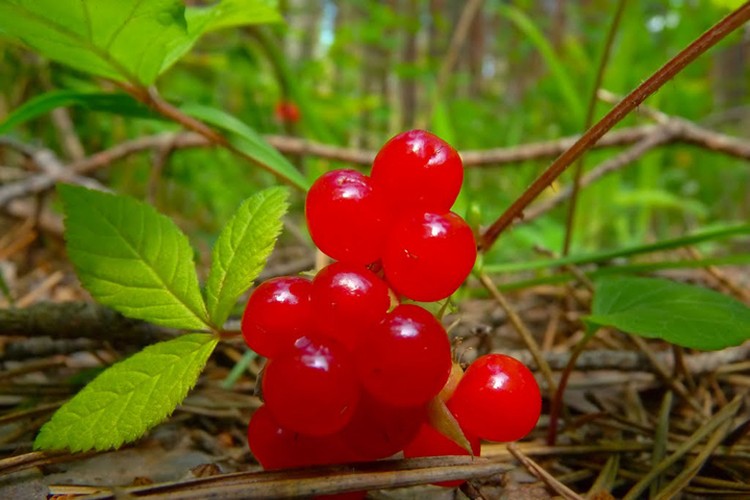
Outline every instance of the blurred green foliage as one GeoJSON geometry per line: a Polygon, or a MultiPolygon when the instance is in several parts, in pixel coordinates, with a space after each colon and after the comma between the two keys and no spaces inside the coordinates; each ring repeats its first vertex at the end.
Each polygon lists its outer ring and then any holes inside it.
{"type": "MultiPolygon", "coordinates": [[[[419,126],[434,130],[463,150],[519,145],[582,133],[585,110],[615,4],[601,0],[587,2],[485,1],[445,82],[437,78],[451,48],[451,39],[465,1],[367,0],[307,2],[288,0],[279,5],[285,23],[229,29],[205,35],[189,54],[156,81],[161,94],[173,103],[197,103],[225,110],[261,134],[289,134],[330,144],[375,150],[399,130],[419,126]],[[281,123],[273,112],[280,101],[296,102],[303,118],[297,123],[281,123]]],[[[589,186],[581,194],[573,253],[615,248],[673,237],[713,224],[750,219],[750,172],[745,161],[689,146],[674,145],[651,151],[634,164],[589,186]]],[[[216,148],[176,151],[162,170],[153,202],[197,234],[215,234],[237,205],[251,193],[277,182],[272,175],[225,151],[216,148]]],[[[628,2],[604,73],[603,88],[620,95],[628,92],[740,2],[671,0],[628,2]]],[[[748,137],[750,129],[746,111],[750,103],[750,62],[746,54],[738,67],[730,58],[745,41],[738,31],[686,69],[645,104],[732,135],[748,137]]],[[[99,91],[113,87],[0,39],[0,119],[31,98],[49,90],[99,91]]],[[[545,160],[469,169],[458,211],[474,207],[472,219],[489,225],[549,163],[545,160]]],[[[175,124],[71,108],[76,130],[88,154],[146,134],[179,129],[175,124]]],[[[534,258],[533,245],[559,252],[565,231],[563,207],[509,232],[484,260],[488,263],[534,258]]],[[[98,174],[116,189],[145,197],[151,188],[153,157],[137,154],[98,174]]],[[[12,131],[21,138],[62,150],[57,132],[45,116],[12,131]]],[[[310,178],[328,169],[348,165],[310,156],[290,158],[310,178]]],[[[622,149],[588,152],[586,164],[588,170],[622,149]]],[[[297,192],[291,211],[301,218],[302,194],[297,192]]],[[[647,118],[630,116],[620,126],[648,123],[647,118]]],[[[599,102],[594,116],[601,117],[609,107],[599,102]]],[[[571,180],[566,173],[550,194],[571,180]]]]}

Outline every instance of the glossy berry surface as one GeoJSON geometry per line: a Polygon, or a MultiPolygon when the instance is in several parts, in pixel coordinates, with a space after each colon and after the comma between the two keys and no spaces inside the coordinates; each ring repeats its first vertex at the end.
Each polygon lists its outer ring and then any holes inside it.
{"type": "Polygon", "coordinates": [[[463,429],[486,440],[500,442],[509,442],[523,438],[535,427],[541,412],[541,396],[539,387],[532,373],[524,364],[512,357],[500,354],[491,354],[480,357],[471,364],[462,378],[447,405],[463,429]]]}
{"type": "Polygon", "coordinates": [[[376,399],[386,404],[397,406],[416,406],[425,404],[438,394],[448,378],[452,366],[450,344],[445,330],[430,312],[416,305],[403,303],[391,311],[380,324],[364,332],[357,346],[354,357],[360,381],[368,392],[376,399]]]}
{"type": "Polygon", "coordinates": [[[320,250],[335,260],[363,265],[371,263],[380,258],[383,244],[390,219],[389,212],[383,198],[373,190],[371,178],[354,170],[344,169],[329,172],[318,178],[308,192],[305,204],[305,212],[308,228],[313,241],[320,250]]]}
{"type": "Polygon", "coordinates": [[[316,333],[337,340],[352,351],[360,333],[371,326],[376,324],[384,318],[390,306],[390,297],[388,287],[384,281],[364,267],[340,262],[336,262],[327,266],[318,273],[312,283],[311,304],[314,311],[313,322],[316,333]]]}
{"type": "Polygon", "coordinates": [[[374,183],[384,194],[387,199],[401,210],[415,210],[445,212],[450,210],[459,193],[463,179],[463,165],[460,157],[454,148],[432,133],[422,130],[412,130],[400,134],[389,140],[377,154],[373,164],[371,175],[374,183]]]}
{"type": "Polygon", "coordinates": [[[346,425],[354,414],[360,390],[349,354],[344,347],[332,340],[303,337],[295,342],[292,348],[269,360],[265,367],[262,379],[262,391],[265,402],[277,422],[287,429],[307,435],[326,435],[335,433],[346,425]]]}
{"type": "Polygon", "coordinates": [[[389,457],[399,452],[414,438],[422,423],[426,418],[426,410],[425,406],[409,407],[396,407],[384,404],[363,391],[353,418],[345,428],[339,433],[345,443],[359,460],[370,461],[389,457]]]}
{"type": "Polygon", "coordinates": [[[273,357],[283,350],[292,346],[295,340],[303,335],[309,330],[312,319],[310,300],[311,281],[301,277],[281,277],[268,280],[257,287],[250,296],[242,318],[241,328],[246,344],[257,353],[266,357],[273,357]]]}
{"type": "MultiPolygon", "coordinates": [[[[427,457],[434,456],[469,455],[469,452],[431,426],[427,423],[423,423],[414,439],[404,448],[404,457],[409,458],[427,457]]],[[[480,456],[481,447],[479,438],[464,433],[471,446],[472,450],[474,456],[480,456]]],[[[461,480],[434,483],[444,487],[456,487],[461,485],[465,481],[461,480]]]]}
{"type": "Polygon", "coordinates": [[[253,413],[249,424],[247,435],[249,447],[257,461],[267,470],[279,469],[315,465],[323,465],[348,462],[354,457],[337,434],[321,437],[306,436],[281,427],[272,415],[267,406],[263,405],[253,413]]]}
{"type": "Polygon", "coordinates": [[[399,220],[393,227],[388,236],[382,261],[387,281],[397,292],[413,300],[426,302],[444,299],[456,291],[470,273],[476,259],[476,243],[471,229],[461,217],[451,212],[441,214],[428,212],[408,216],[399,220]]]}

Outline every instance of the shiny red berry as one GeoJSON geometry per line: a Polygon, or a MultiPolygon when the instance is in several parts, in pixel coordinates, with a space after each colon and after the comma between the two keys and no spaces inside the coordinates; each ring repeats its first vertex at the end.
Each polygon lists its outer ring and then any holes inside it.
{"type": "Polygon", "coordinates": [[[390,216],[383,198],[373,188],[370,178],[354,170],[345,169],[331,171],[318,178],[308,192],[305,204],[305,211],[308,228],[313,241],[320,250],[335,260],[363,265],[370,264],[380,258],[390,216]]]}
{"type": "Polygon", "coordinates": [[[426,302],[444,299],[456,291],[470,273],[476,259],[476,244],[472,230],[461,217],[452,212],[440,213],[425,212],[412,214],[401,219],[394,225],[388,236],[382,260],[386,278],[395,291],[413,300],[426,302]]]}
{"type": "Polygon", "coordinates": [[[418,406],[426,403],[438,394],[448,378],[451,370],[451,357],[450,344],[444,328],[431,313],[421,307],[411,304],[398,305],[380,324],[365,331],[357,345],[354,358],[360,381],[368,392],[375,398],[386,404],[397,406],[418,406]]]}
{"type": "Polygon", "coordinates": [[[313,324],[317,333],[336,340],[349,349],[353,349],[361,332],[381,321],[385,316],[390,306],[390,297],[388,287],[384,281],[364,267],[340,262],[336,262],[324,268],[317,274],[312,283],[311,300],[313,311],[313,324]]]}
{"type": "Polygon", "coordinates": [[[448,212],[458,196],[463,179],[463,165],[460,157],[454,148],[435,135],[423,130],[412,130],[400,134],[389,140],[377,154],[372,167],[371,176],[376,187],[383,192],[388,201],[400,210],[411,210],[448,212]]]}
{"type": "Polygon", "coordinates": [[[265,402],[274,417],[279,424],[288,429],[302,434],[321,436],[335,433],[344,427],[350,420],[356,408],[360,389],[356,379],[356,374],[350,355],[344,347],[330,339],[314,339],[303,337],[296,341],[292,347],[267,362],[262,379],[262,391],[265,402]]]}
{"type": "MultiPolygon", "coordinates": [[[[406,445],[403,451],[406,458],[411,458],[437,456],[464,455],[469,456],[469,452],[431,426],[427,423],[423,423],[414,439],[410,443],[406,445]]],[[[464,433],[471,447],[474,456],[480,456],[481,449],[480,440],[476,437],[464,433]]],[[[466,481],[460,480],[434,483],[440,486],[447,487],[457,487],[466,481]]]]}
{"type": "Polygon", "coordinates": [[[476,359],[468,368],[448,403],[448,407],[465,430],[489,441],[508,442],[523,438],[535,427],[541,412],[541,396],[539,387],[532,373],[524,364],[512,357],[500,354],[489,354],[476,359]]]}
{"type": "Polygon", "coordinates": [[[336,434],[329,436],[320,437],[306,436],[289,430],[279,425],[265,404],[257,409],[252,415],[248,428],[247,436],[249,446],[256,460],[267,470],[350,462],[353,456],[340,437],[336,434]]]}
{"type": "Polygon", "coordinates": [[[241,329],[247,345],[257,353],[266,357],[272,357],[293,344],[295,340],[309,331],[312,318],[310,302],[311,281],[301,277],[279,277],[264,282],[251,293],[242,318],[241,329]]]}
{"type": "Polygon", "coordinates": [[[365,391],[363,391],[353,418],[339,434],[358,460],[370,461],[389,457],[403,450],[404,446],[413,439],[422,423],[426,418],[426,410],[425,406],[407,407],[397,407],[385,404],[375,399],[365,391]]]}

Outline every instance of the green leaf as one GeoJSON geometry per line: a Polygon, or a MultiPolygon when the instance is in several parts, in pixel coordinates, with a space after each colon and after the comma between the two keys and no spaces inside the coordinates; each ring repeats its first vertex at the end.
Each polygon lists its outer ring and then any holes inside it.
{"type": "Polygon", "coordinates": [[[186,237],[172,221],[147,204],[128,197],[117,196],[70,185],[59,185],[57,190],[62,198],[66,221],[65,234],[68,254],[83,285],[99,301],[130,317],[141,319],[163,326],[187,329],[201,329],[210,328],[193,261],[193,251],[186,237]]]}
{"type": "Polygon", "coordinates": [[[309,182],[289,161],[252,129],[235,117],[221,110],[207,106],[192,103],[181,106],[181,110],[185,113],[228,132],[227,137],[231,145],[238,151],[252,160],[275,173],[280,177],[290,182],[294,185],[305,191],[309,188],[309,182]]]}
{"type": "Polygon", "coordinates": [[[11,112],[0,125],[0,134],[3,134],[23,123],[43,115],[59,107],[79,106],[92,110],[111,112],[119,115],[143,118],[151,118],[158,117],[150,109],[127,94],[94,92],[82,92],[70,90],[57,90],[44,93],[29,100],[11,112]]]}
{"type": "Polygon", "coordinates": [[[664,279],[629,277],[608,277],[597,281],[591,315],[584,319],[592,326],[607,326],[617,328],[625,332],[651,338],[659,338],[684,347],[706,350],[716,350],[738,345],[750,338],[750,308],[730,297],[708,289],[674,282],[664,279]]]}
{"type": "Polygon", "coordinates": [[[195,384],[208,358],[217,344],[218,339],[209,334],[187,334],[168,341],[155,344],[105,370],[68,402],[61,407],[41,429],[34,443],[34,448],[38,450],[53,450],[68,449],[72,452],[115,448],[139,438],[148,430],[167,418],[195,384]]]}
{"type": "Polygon", "coordinates": [[[189,37],[184,43],[175,47],[166,57],[162,68],[162,72],[189,51],[202,35],[209,32],[235,27],[249,25],[280,22],[284,20],[279,12],[275,1],[261,0],[223,0],[213,5],[188,7],[185,11],[189,37]]]}
{"type": "Polygon", "coordinates": [[[0,30],[22,42],[47,57],[85,72],[119,81],[135,84],[151,84],[161,72],[167,55],[180,47],[190,43],[185,16],[185,6],[182,0],[6,0],[0,3],[0,30]]]}
{"type": "Polygon", "coordinates": [[[282,228],[281,217],[286,213],[288,192],[285,188],[275,187],[260,192],[245,200],[223,229],[213,249],[212,264],[206,286],[206,303],[212,323],[219,326],[225,322],[240,295],[246,291],[261,272],[282,228]]]}
{"type": "Polygon", "coordinates": [[[0,33],[11,36],[49,58],[91,74],[137,85],[149,85],[189,50],[203,34],[220,29],[252,24],[277,22],[282,19],[274,2],[263,0],[225,0],[209,6],[186,8],[182,0],[5,0],[0,3],[0,33]]]}

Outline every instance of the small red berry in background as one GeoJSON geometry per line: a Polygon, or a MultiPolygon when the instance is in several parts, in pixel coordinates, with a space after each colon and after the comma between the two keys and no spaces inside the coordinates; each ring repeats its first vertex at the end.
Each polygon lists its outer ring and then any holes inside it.
{"type": "Polygon", "coordinates": [[[299,122],[301,115],[299,108],[294,102],[282,100],[275,105],[274,114],[277,120],[282,123],[287,123],[291,124],[299,122]]]}
{"type": "Polygon", "coordinates": [[[354,356],[359,378],[365,389],[376,399],[386,404],[396,406],[417,406],[425,404],[437,395],[444,385],[449,376],[452,367],[450,344],[445,329],[430,312],[419,306],[411,304],[401,304],[389,313],[380,324],[364,332],[357,345],[354,356]]]}
{"type": "Polygon", "coordinates": [[[390,297],[388,287],[379,277],[364,267],[336,261],[318,272],[312,283],[311,304],[314,311],[312,324],[318,334],[338,341],[352,351],[362,331],[378,323],[384,318],[390,307],[390,297]]]}
{"type": "Polygon", "coordinates": [[[331,171],[318,178],[308,192],[305,204],[305,213],[309,232],[314,243],[324,253],[335,260],[361,265],[367,265],[379,259],[389,226],[391,216],[381,195],[374,190],[370,178],[354,170],[345,169],[331,171]]]}
{"type": "Polygon", "coordinates": [[[310,280],[300,277],[287,276],[267,280],[256,288],[251,294],[243,314],[241,325],[242,334],[248,346],[262,356],[271,357],[292,346],[295,341],[309,331],[312,318],[312,310],[310,302],[310,293],[312,286],[310,280]]]}
{"type": "Polygon", "coordinates": [[[466,279],[474,265],[477,253],[476,244],[472,230],[464,220],[452,212],[442,213],[423,212],[413,214],[398,221],[392,228],[387,238],[382,261],[387,281],[399,293],[413,300],[426,302],[444,299],[454,293],[466,279]]]}
{"type": "Polygon", "coordinates": [[[458,196],[463,179],[463,166],[462,161],[456,150],[443,140],[431,133],[423,130],[412,130],[397,135],[388,141],[377,154],[373,164],[371,175],[374,183],[394,207],[403,211],[417,210],[435,212],[448,212],[458,196]]]}
{"type": "Polygon", "coordinates": [[[541,396],[539,387],[532,373],[524,364],[512,357],[500,354],[489,354],[476,359],[469,367],[461,379],[448,403],[448,407],[464,430],[483,439],[498,442],[516,441],[526,436],[535,427],[541,412],[541,396]]]}
{"type": "Polygon", "coordinates": [[[262,379],[262,391],[265,402],[277,422],[285,428],[305,435],[318,436],[332,434],[342,429],[351,419],[356,408],[360,390],[352,360],[347,350],[341,345],[330,339],[314,339],[303,337],[295,342],[292,348],[273,358],[266,363],[262,379]]]}

